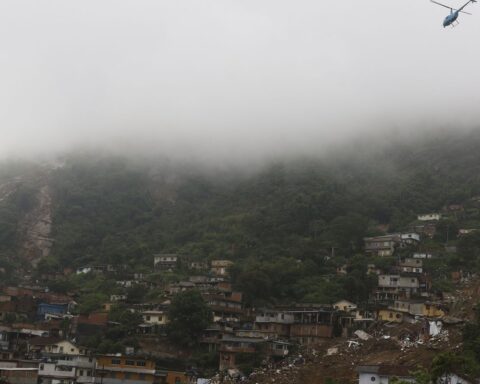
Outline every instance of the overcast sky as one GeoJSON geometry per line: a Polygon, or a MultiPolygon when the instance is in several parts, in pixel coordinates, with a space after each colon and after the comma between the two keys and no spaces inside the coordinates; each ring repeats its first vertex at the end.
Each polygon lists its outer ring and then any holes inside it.
{"type": "MultiPolygon", "coordinates": [[[[0,153],[4,155],[63,151],[75,145],[100,146],[154,150],[164,153],[219,159],[319,151],[332,142],[383,130],[446,126],[470,126],[480,122],[480,4],[467,6],[473,16],[462,15],[457,29],[443,29],[442,22],[448,11],[425,0],[83,0],[1,0],[0,8],[0,153]]],[[[457,5],[463,1],[444,0],[457,5]]]]}

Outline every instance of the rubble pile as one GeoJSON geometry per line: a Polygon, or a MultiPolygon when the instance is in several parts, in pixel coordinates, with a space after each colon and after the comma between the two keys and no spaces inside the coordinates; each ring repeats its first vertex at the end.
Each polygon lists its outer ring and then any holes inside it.
{"type": "Polygon", "coordinates": [[[429,366],[435,354],[440,350],[454,350],[461,347],[461,327],[452,325],[448,330],[443,327],[433,336],[422,335],[423,324],[393,324],[379,326],[367,332],[357,332],[350,338],[339,340],[331,340],[313,347],[305,347],[296,355],[284,360],[277,364],[266,364],[260,368],[255,370],[248,377],[237,373],[232,375],[218,376],[212,379],[211,384],[229,383],[264,384],[270,383],[281,384],[317,384],[324,383],[326,378],[333,378],[344,383],[354,383],[358,381],[358,376],[355,369],[359,365],[393,364],[429,366]]]}

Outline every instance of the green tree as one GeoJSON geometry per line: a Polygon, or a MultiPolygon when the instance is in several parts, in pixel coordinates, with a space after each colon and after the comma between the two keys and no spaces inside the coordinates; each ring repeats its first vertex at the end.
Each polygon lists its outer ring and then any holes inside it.
{"type": "Polygon", "coordinates": [[[467,365],[468,363],[466,359],[462,356],[458,354],[451,352],[445,352],[438,355],[434,358],[432,362],[431,373],[433,382],[436,383],[440,379],[445,379],[445,383],[447,380],[449,375],[456,372],[466,372],[468,369],[467,365]]]}
{"type": "Polygon", "coordinates": [[[179,293],[173,298],[168,313],[169,323],[167,326],[167,334],[170,340],[184,346],[191,346],[197,344],[199,338],[203,330],[209,326],[212,321],[212,312],[198,291],[191,290],[179,293]]]}
{"type": "Polygon", "coordinates": [[[113,322],[120,323],[124,327],[129,330],[134,330],[138,325],[142,323],[142,317],[140,313],[132,311],[132,310],[127,308],[123,305],[114,305],[111,309],[108,315],[109,320],[113,322]]]}
{"type": "Polygon", "coordinates": [[[88,314],[92,312],[101,308],[103,303],[104,303],[109,299],[106,295],[99,293],[90,293],[80,297],[80,302],[76,312],[83,314],[88,314]]]}

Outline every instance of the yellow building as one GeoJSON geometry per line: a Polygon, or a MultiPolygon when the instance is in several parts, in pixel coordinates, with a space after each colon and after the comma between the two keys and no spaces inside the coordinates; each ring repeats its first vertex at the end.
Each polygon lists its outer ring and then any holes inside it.
{"type": "Polygon", "coordinates": [[[96,382],[102,382],[102,384],[122,384],[126,383],[145,384],[149,383],[156,384],[185,384],[189,383],[188,379],[184,372],[171,371],[165,370],[156,370],[155,362],[151,360],[128,356],[104,355],[102,356],[97,356],[96,377],[96,382]]]}
{"type": "Polygon", "coordinates": [[[156,374],[154,361],[150,360],[127,356],[104,355],[102,356],[97,356],[96,376],[98,382],[99,378],[103,384],[120,384],[130,380],[140,384],[147,383],[162,384],[165,382],[162,378],[156,379],[155,372],[156,374]]]}
{"type": "Polygon", "coordinates": [[[445,316],[445,312],[437,305],[432,303],[425,303],[424,305],[423,312],[423,316],[427,317],[431,317],[435,318],[438,317],[440,318],[445,316]]]}
{"type": "Polygon", "coordinates": [[[390,309],[382,309],[378,310],[378,320],[382,321],[395,322],[401,323],[402,322],[404,318],[404,314],[400,311],[398,311],[390,309]]]}

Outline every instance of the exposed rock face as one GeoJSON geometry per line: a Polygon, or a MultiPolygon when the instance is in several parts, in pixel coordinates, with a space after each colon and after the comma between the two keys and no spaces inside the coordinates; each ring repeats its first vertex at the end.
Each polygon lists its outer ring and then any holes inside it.
{"type": "Polygon", "coordinates": [[[34,268],[42,258],[49,255],[53,244],[53,240],[50,236],[52,224],[52,204],[51,191],[49,186],[46,184],[39,189],[37,196],[37,205],[23,218],[20,228],[20,257],[31,262],[34,268]]]}

